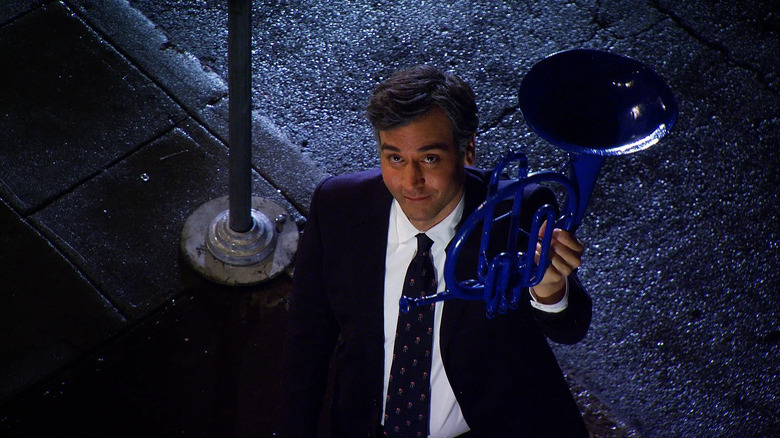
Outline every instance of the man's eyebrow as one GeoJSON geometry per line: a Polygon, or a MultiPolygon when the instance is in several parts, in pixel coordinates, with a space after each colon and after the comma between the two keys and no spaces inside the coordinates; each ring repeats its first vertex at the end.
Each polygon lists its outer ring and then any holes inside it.
{"type": "MultiPolygon", "coordinates": [[[[431,143],[433,144],[423,145],[415,151],[420,152],[428,152],[434,150],[447,150],[450,146],[444,143],[431,143]]],[[[386,143],[382,143],[380,147],[381,151],[400,152],[400,148],[386,143]]]]}
{"type": "Polygon", "coordinates": [[[443,143],[434,143],[429,145],[425,145],[419,148],[418,151],[422,151],[425,152],[433,150],[446,150],[450,148],[450,145],[443,143]]]}
{"type": "Polygon", "coordinates": [[[392,145],[386,143],[382,143],[380,146],[381,151],[398,152],[400,152],[400,149],[392,145]]]}

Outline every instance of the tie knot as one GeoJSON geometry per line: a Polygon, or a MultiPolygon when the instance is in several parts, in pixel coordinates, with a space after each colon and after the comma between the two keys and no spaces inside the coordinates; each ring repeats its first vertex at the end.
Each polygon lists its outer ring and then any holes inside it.
{"type": "Polygon", "coordinates": [[[418,247],[417,250],[417,254],[420,255],[429,251],[433,243],[433,241],[424,233],[420,233],[416,235],[418,247]]]}

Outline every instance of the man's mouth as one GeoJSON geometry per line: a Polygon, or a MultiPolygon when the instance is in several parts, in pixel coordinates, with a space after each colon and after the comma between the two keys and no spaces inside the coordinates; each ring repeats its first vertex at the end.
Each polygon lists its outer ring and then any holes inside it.
{"type": "Polygon", "coordinates": [[[429,195],[418,195],[412,196],[404,195],[404,197],[407,201],[412,202],[418,202],[423,201],[429,198],[431,196],[429,195]]]}

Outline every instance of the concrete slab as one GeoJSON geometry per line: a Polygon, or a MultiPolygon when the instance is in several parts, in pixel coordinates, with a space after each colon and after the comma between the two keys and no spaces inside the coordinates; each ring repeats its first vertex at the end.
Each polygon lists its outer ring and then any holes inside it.
{"type": "Polygon", "coordinates": [[[227,101],[228,87],[224,80],[215,73],[206,68],[192,55],[179,49],[170,42],[168,36],[136,9],[129,7],[126,0],[67,0],[67,4],[89,25],[136,66],[150,77],[191,115],[198,119],[197,115],[211,108],[223,100],[227,101]]]}
{"type": "Polygon", "coordinates": [[[55,379],[44,382],[12,405],[0,408],[0,435],[7,437],[59,436],[123,437],[154,436],[176,436],[273,437],[282,337],[278,335],[287,318],[283,303],[291,285],[290,277],[282,276],[262,286],[238,289],[206,284],[192,288],[110,344],[85,357],[55,379]]]}
{"type": "Polygon", "coordinates": [[[3,8],[0,8],[0,27],[24,14],[25,14],[43,4],[47,0],[6,0],[3,8]]]}
{"type": "MultiPolygon", "coordinates": [[[[137,10],[131,7],[124,0],[67,0],[68,4],[86,21],[116,47],[121,48],[122,53],[150,77],[197,121],[203,125],[222,141],[228,144],[228,95],[227,84],[221,77],[191,54],[173,44],[166,33],[137,10]]],[[[305,156],[273,122],[262,111],[254,111],[253,116],[253,165],[263,177],[278,189],[299,211],[306,212],[315,186],[328,175],[317,163],[305,156]]],[[[177,5],[177,8],[201,8],[199,4],[177,5]]],[[[226,41],[227,31],[224,26],[222,38],[226,41]]]]}
{"type": "MultiPolygon", "coordinates": [[[[78,267],[131,319],[137,318],[162,304],[187,286],[201,282],[179,256],[180,233],[187,217],[202,204],[228,192],[227,148],[192,120],[186,122],[100,174],[31,217],[32,221],[73,259],[78,267]]],[[[276,190],[255,173],[253,194],[274,200],[288,210],[299,222],[303,219],[276,190]]]]}
{"type": "Polygon", "coordinates": [[[26,213],[38,209],[62,193],[66,192],[170,128],[187,115],[151,81],[134,67],[61,3],[50,3],[24,16],[0,29],[0,59],[13,60],[0,69],[0,152],[0,192],[18,210],[26,213]]]}
{"type": "Polygon", "coordinates": [[[125,319],[65,257],[0,199],[0,359],[0,406],[31,384],[49,375],[80,357],[84,351],[94,348],[126,323],[125,319]]]}

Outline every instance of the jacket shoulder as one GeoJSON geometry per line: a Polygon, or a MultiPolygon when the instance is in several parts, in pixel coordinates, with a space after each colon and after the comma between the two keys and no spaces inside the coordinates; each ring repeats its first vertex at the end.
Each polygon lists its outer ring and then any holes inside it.
{"type": "Polygon", "coordinates": [[[374,215],[385,207],[389,208],[392,196],[385,186],[378,168],[365,171],[329,177],[322,181],[316,189],[312,198],[310,213],[315,212],[321,220],[326,221],[333,220],[348,221],[374,215]]]}

